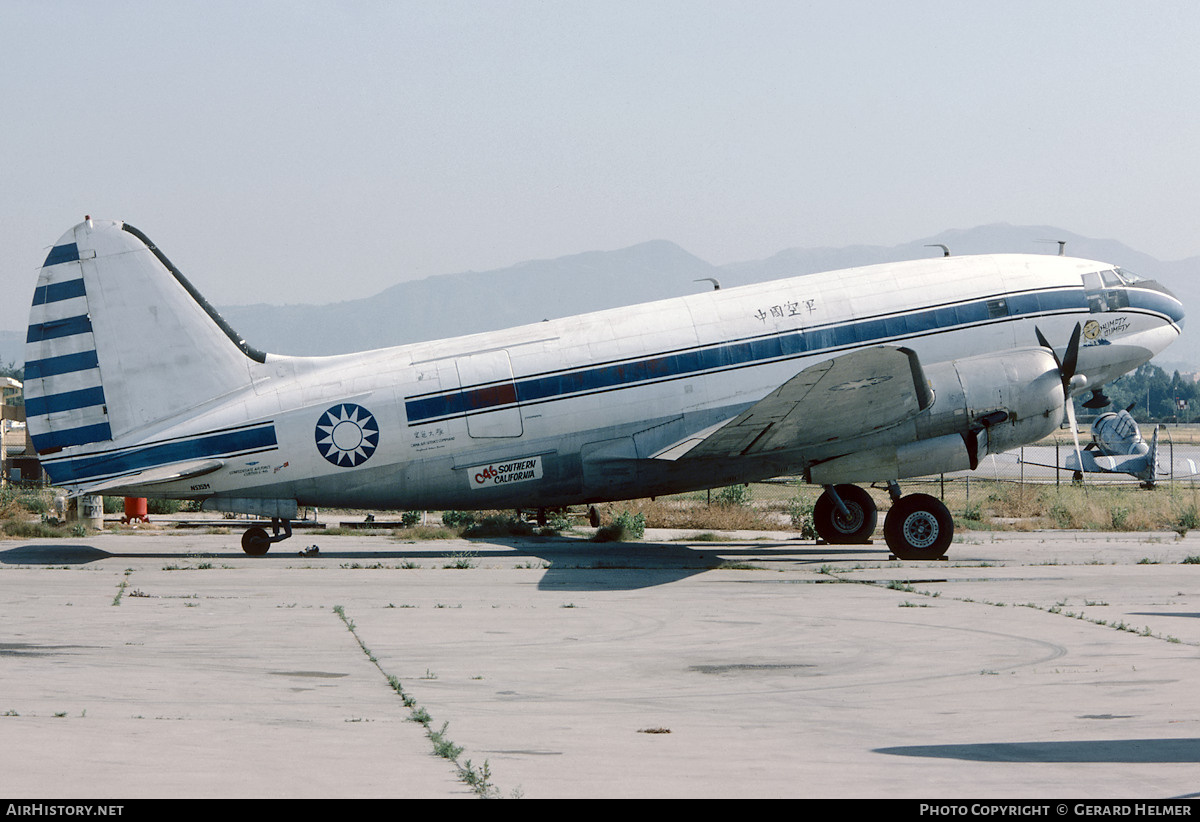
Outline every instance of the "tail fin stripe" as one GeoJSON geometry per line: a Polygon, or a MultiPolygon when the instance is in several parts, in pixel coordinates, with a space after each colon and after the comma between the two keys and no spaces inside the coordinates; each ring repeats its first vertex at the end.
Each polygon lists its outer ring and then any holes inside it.
{"type": "Polygon", "coordinates": [[[98,368],[98,358],[95,349],[83,352],[34,360],[26,363],[24,375],[27,381],[62,374],[98,368]]]}
{"type": "Polygon", "coordinates": [[[31,398],[26,401],[25,408],[26,416],[31,417],[104,405],[105,401],[103,389],[100,385],[94,387],[31,398]]]}
{"type": "Polygon", "coordinates": [[[62,263],[79,261],[80,257],[78,247],[76,243],[70,243],[53,247],[42,267],[47,267],[62,263]]]}
{"type": "Polygon", "coordinates": [[[49,340],[79,334],[90,333],[92,329],[90,318],[86,315],[81,315],[52,320],[29,326],[26,343],[31,343],[49,340]]]}
{"type": "Polygon", "coordinates": [[[39,452],[51,451],[70,446],[86,444],[108,440],[112,438],[109,424],[107,422],[71,429],[57,430],[47,434],[31,436],[35,450],[39,452]]]}
{"type": "Polygon", "coordinates": [[[33,302],[34,306],[85,296],[84,279],[80,278],[38,286],[35,290],[33,302]]]}

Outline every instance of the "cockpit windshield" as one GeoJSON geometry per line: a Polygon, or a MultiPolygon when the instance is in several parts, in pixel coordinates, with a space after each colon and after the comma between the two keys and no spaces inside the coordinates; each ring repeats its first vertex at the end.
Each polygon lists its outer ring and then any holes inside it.
{"type": "Polygon", "coordinates": [[[1097,272],[1089,272],[1082,275],[1085,293],[1091,313],[1101,313],[1128,307],[1129,301],[1125,286],[1141,278],[1119,269],[1107,269],[1097,272]]]}

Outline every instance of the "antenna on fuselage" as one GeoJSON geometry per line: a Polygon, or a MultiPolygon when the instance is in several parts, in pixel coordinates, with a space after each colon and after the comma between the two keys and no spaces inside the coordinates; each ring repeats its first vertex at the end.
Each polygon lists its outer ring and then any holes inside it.
{"type": "Polygon", "coordinates": [[[713,283],[713,290],[719,290],[721,286],[719,282],[716,278],[701,278],[693,281],[700,282],[705,281],[713,283]]]}
{"type": "Polygon", "coordinates": [[[1065,250],[1066,240],[1059,240],[1041,239],[1036,242],[1051,243],[1057,243],[1059,247],[1058,256],[1065,256],[1065,250]]]}
{"type": "Polygon", "coordinates": [[[952,256],[947,245],[941,244],[926,244],[925,247],[934,247],[941,248],[943,252],[943,256],[946,257],[952,256]]]}

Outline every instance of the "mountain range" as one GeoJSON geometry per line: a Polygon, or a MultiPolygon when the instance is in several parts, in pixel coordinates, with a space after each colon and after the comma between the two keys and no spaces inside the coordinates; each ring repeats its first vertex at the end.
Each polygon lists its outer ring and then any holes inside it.
{"type": "MultiPolygon", "coordinates": [[[[965,230],[954,230],[895,246],[790,248],[762,260],[712,265],[668,240],[651,241],[615,251],[592,251],[554,259],[531,261],[496,270],[441,275],[397,284],[370,298],[327,304],[243,305],[217,307],[221,314],[251,345],[273,353],[299,355],[338,354],[497,329],[564,316],[688,294],[713,287],[706,278],[717,280],[723,288],[822,271],[939,255],[944,244],[954,255],[1009,252],[1058,253],[1058,241],[1065,241],[1065,254],[1109,262],[1165,284],[1189,307],[1200,304],[1199,256],[1168,263],[1113,240],[1089,238],[1054,227],[993,224],[965,230]]],[[[1200,335],[1186,328],[1183,335],[1156,362],[1167,370],[1200,371],[1200,335]]],[[[0,331],[0,364],[23,361],[23,331],[0,331]]],[[[203,291],[202,273],[185,273],[203,291]]]]}

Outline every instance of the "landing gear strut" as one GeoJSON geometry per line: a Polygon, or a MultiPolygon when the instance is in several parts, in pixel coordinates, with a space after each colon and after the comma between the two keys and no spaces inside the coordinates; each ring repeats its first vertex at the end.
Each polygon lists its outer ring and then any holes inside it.
{"type": "Polygon", "coordinates": [[[290,520],[274,517],[272,521],[272,534],[269,535],[265,529],[259,526],[252,526],[243,533],[241,540],[242,549],[247,554],[253,556],[263,556],[268,552],[271,545],[289,538],[293,535],[290,520]]]}
{"type": "Polygon", "coordinates": [[[893,555],[901,560],[926,560],[939,559],[945,555],[953,536],[953,520],[947,507],[934,496],[918,493],[901,497],[898,485],[891,481],[888,489],[894,503],[885,517],[884,530],[885,540],[893,555]]]}

